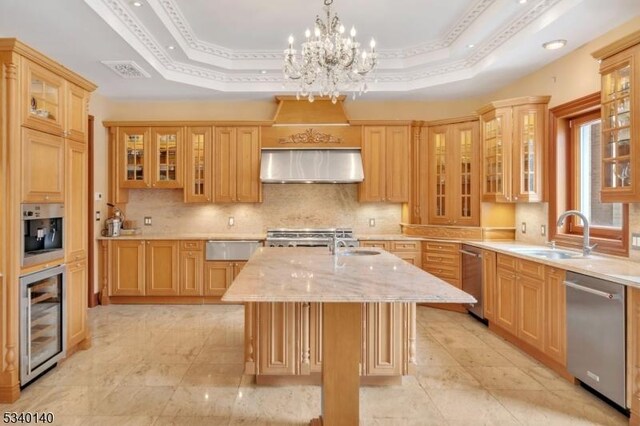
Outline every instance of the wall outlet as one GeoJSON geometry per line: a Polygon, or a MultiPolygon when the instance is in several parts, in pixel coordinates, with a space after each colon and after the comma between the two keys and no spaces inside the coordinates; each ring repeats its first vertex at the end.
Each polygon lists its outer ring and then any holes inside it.
{"type": "Polygon", "coordinates": [[[640,250],[640,234],[638,233],[632,233],[631,244],[631,248],[634,250],[640,250]]]}
{"type": "Polygon", "coordinates": [[[231,227],[235,225],[235,220],[233,216],[232,216],[228,218],[228,226],[231,227]]]}
{"type": "Polygon", "coordinates": [[[100,192],[95,192],[94,195],[94,201],[102,201],[103,197],[103,194],[100,192]]]}
{"type": "Polygon", "coordinates": [[[370,227],[374,227],[376,226],[375,219],[376,218],[370,218],[369,221],[369,225],[370,227]]]}
{"type": "Polygon", "coordinates": [[[144,217],[144,225],[147,226],[151,226],[152,224],[152,217],[144,217]]]}
{"type": "Polygon", "coordinates": [[[540,230],[541,237],[542,236],[546,236],[546,225],[542,224],[540,230]]]}
{"type": "Polygon", "coordinates": [[[95,212],[95,221],[99,222],[101,219],[101,213],[99,210],[95,212]]]}
{"type": "Polygon", "coordinates": [[[526,222],[522,222],[521,225],[521,232],[522,234],[526,234],[526,222]]]}

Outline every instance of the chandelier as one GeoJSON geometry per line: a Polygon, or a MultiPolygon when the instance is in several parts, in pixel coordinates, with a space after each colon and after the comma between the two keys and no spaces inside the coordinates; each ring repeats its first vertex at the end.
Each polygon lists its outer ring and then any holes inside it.
{"type": "Polygon", "coordinates": [[[377,61],[377,54],[375,50],[375,40],[371,39],[369,51],[360,51],[360,44],[356,40],[356,31],[353,26],[350,31],[349,37],[344,37],[345,29],[337,14],[331,15],[331,5],[334,0],[324,0],[326,16],[325,22],[317,14],[313,34],[308,28],[305,32],[306,39],[301,45],[301,55],[297,56],[297,52],[293,47],[294,39],[292,34],[288,39],[289,45],[285,51],[284,66],[284,72],[285,80],[290,80],[298,83],[297,97],[307,97],[309,102],[313,102],[315,96],[329,96],[333,103],[337,102],[341,90],[353,90],[353,97],[368,90],[366,79],[367,74],[375,68],[377,61]]]}

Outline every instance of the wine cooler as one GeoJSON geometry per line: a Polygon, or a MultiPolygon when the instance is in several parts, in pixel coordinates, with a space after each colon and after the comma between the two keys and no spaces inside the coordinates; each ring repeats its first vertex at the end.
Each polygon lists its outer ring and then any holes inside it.
{"type": "Polygon", "coordinates": [[[20,308],[20,376],[21,386],[25,385],[55,364],[60,358],[64,357],[66,348],[65,328],[65,264],[21,277],[20,282],[21,291],[20,308]]]}

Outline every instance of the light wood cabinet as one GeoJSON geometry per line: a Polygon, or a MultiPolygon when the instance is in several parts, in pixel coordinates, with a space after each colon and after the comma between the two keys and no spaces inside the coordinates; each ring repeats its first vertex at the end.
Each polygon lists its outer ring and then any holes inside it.
{"type": "Polygon", "coordinates": [[[65,81],[62,77],[40,65],[34,63],[26,58],[22,58],[21,63],[22,67],[23,95],[23,117],[22,124],[26,127],[55,135],[62,136],[65,132],[64,102],[65,98],[65,81]]]}
{"type": "Polygon", "coordinates": [[[259,334],[258,345],[257,374],[268,375],[296,375],[301,358],[298,354],[296,341],[298,336],[297,327],[299,320],[297,313],[299,304],[293,303],[257,303],[257,310],[258,330],[259,334]]]}
{"type": "Polygon", "coordinates": [[[179,283],[179,294],[182,296],[199,296],[203,295],[204,265],[204,246],[202,241],[183,241],[180,246],[179,283]]]}
{"type": "Polygon", "coordinates": [[[145,254],[146,295],[151,296],[175,296],[179,294],[179,242],[171,240],[151,240],[146,241],[145,254]]]}
{"type": "Polygon", "coordinates": [[[119,240],[121,241],[111,241],[109,254],[111,271],[109,275],[110,279],[110,295],[115,296],[145,296],[145,241],[141,240],[119,240]]]}
{"type": "Polygon", "coordinates": [[[422,266],[421,246],[419,241],[402,240],[392,241],[366,240],[361,240],[359,243],[360,247],[367,248],[365,247],[380,248],[390,252],[405,261],[418,267],[422,266]]]}
{"type": "Polygon", "coordinates": [[[65,181],[66,185],[65,192],[65,255],[67,263],[86,259],[88,252],[88,193],[87,189],[88,175],[87,145],[82,143],[66,140],[66,157],[65,162],[66,176],[65,181]]]}
{"type": "Polygon", "coordinates": [[[388,251],[392,250],[391,249],[391,241],[364,240],[360,240],[359,243],[360,247],[367,248],[365,247],[378,248],[388,251]]]}
{"type": "Polygon", "coordinates": [[[594,57],[600,60],[601,85],[602,143],[601,171],[602,175],[600,193],[602,202],[640,202],[640,164],[638,148],[640,125],[640,71],[637,65],[640,58],[640,31],[630,35],[624,44],[616,43],[605,47],[594,53],[594,57]]]}
{"type": "Polygon", "coordinates": [[[74,84],[67,82],[66,85],[66,137],[76,141],[86,143],[88,134],[88,122],[87,118],[88,102],[88,95],[85,90],[74,84]]]}
{"type": "Polygon", "coordinates": [[[65,148],[64,139],[60,137],[34,130],[22,128],[22,202],[26,203],[51,202],[64,202],[65,162],[65,148]]]}
{"type": "Polygon", "coordinates": [[[359,184],[359,202],[392,202],[403,203],[409,201],[410,153],[411,147],[410,130],[409,126],[363,126],[363,136],[362,151],[364,174],[364,181],[359,184]]]}
{"type": "Polygon", "coordinates": [[[119,127],[117,133],[117,151],[118,187],[123,188],[183,188],[183,161],[182,157],[183,145],[182,135],[184,130],[180,127],[119,127]]]}
{"type": "Polygon", "coordinates": [[[545,334],[544,345],[544,352],[561,365],[566,367],[566,289],[564,283],[566,276],[566,271],[551,267],[546,267],[544,319],[545,334]]]}
{"type": "Polygon", "coordinates": [[[86,339],[88,333],[87,314],[88,304],[87,285],[88,275],[86,259],[81,261],[70,263],[67,270],[66,279],[67,339],[67,348],[72,348],[81,342],[86,339]]]}
{"type": "Polygon", "coordinates": [[[204,291],[204,296],[222,296],[242,269],[247,262],[237,261],[232,262],[226,261],[207,261],[205,264],[204,291]]]}
{"type": "Polygon", "coordinates": [[[422,269],[455,286],[461,289],[460,273],[461,264],[460,251],[460,244],[447,242],[433,241],[422,241],[422,269]]]}
{"type": "Polygon", "coordinates": [[[184,188],[184,201],[188,203],[212,202],[212,187],[213,185],[212,174],[213,152],[212,127],[187,127],[185,150],[185,155],[187,159],[185,167],[186,181],[184,188]]]}
{"type": "Polygon", "coordinates": [[[183,143],[182,139],[183,129],[179,127],[159,127],[151,129],[152,140],[153,142],[151,151],[154,156],[152,163],[153,169],[152,173],[151,186],[154,188],[183,188],[183,164],[182,155],[183,149],[182,145],[183,143]]]}
{"type": "Polygon", "coordinates": [[[506,331],[515,336],[518,334],[517,293],[517,287],[515,269],[515,265],[510,262],[513,258],[498,254],[497,259],[495,307],[495,323],[506,331]]]}
{"type": "Polygon", "coordinates": [[[258,127],[217,127],[215,131],[214,154],[214,202],[261,202],[260,163],[260,136],[258,127]]]}
{"type": "Polygon", "coordinates": [[[484,250],[482,252],[482,274],[483,302],[484,318],[487,320],[492,322],[496,320],[496,282],[497,278],[496,273],[496,253],[492,251],[484,250]]]}
{"type": "Polygon", "coordinates": [[[538,202],[543,200],[543,169],[544,143],[546,136],[548,95],[538,97],[526,97],[493,102],[477,111],[481,116],[482,148],[482,201],[491,202],[538,202]]]}
{"type": "Polygon", "coordinates": [[[527,343],[540,350],[544,350],[544,326],[543,322],[544,316],[544,281],[537,280],[524,275],[517,275],[517,292],[518,304],[517,308],[518,314],[518,337],[527,343]]]}
{"type": "Polygon", "coordinates": [[[121,188],[148,188],[151,184],[151,173],[150,169],[151,165],[150,152],[151,139],[150,129],[146,127],[124,127],[117,130],[117,149],[118,155],[117,160],[118,186],[121,188]]]}
{"type": "Polygon", "coordinates": [[[364,312],[366,325],[365,334],[365,355],[363,375],[374,375],[379,376],[402,375],[402,303],[370,303],[364,305],[364,312]]]}
{"type": "Polygon", "coordinates": [[[630,425],[635,425],[640,424],[640,289],[629,287],[627,299],[627,324],[628,329],[627,340],[629,343],[627,346],[627,379],[629,394],[628,399],[628,403],[631,413],[630,425]]]}
{"type": "Polygon", "coordinates": [[[428,200],[429,224],[434,224],[474,226],[479,225],[479,181],[480,147],[478,133],[478,121],[471,121],[430,127],[428,135],[428,155],[429,163],[428,200]]]}

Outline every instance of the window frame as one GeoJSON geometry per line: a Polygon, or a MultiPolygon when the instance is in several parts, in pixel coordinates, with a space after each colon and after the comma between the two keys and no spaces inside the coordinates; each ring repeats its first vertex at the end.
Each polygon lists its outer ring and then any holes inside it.
{"type": "MultiPolygon", "coordinates": [[[[577,201],[574,195],[577,182],[579,178],[575,155],[576,147],[571,143],[575,139],[573,135],[577,130],[571,126],[571,121],[587,116],[592,117],[600,113],[601,102],[600,91],[550,109],[549,114],[550,130],[547,151],[547,155],[549,167],[549,177],[547,181],[549,200],[548,216],[549,224],[549,240],[555,240],[558,245],[575,248],[582,248],[582,227],[578,226],[574,218],[567,220],[561,228],[556,227],[557,219],[562,212],[577,208],[577,201]],[[565,174],[559,173],[558,168],[566,170],[565,174]]],[[[599,227],[592,227],[590,234],[591,243],[597,243],[596,252],[615,255],[628,256],[629,252],[629,207],[628,203],[623,203],[622,218],[622,230],[599,227]]]]}

